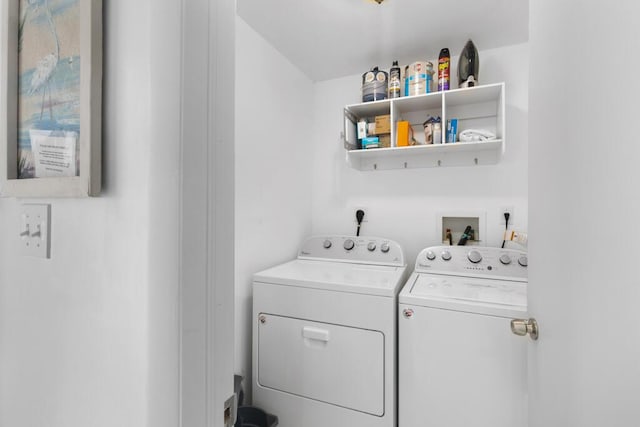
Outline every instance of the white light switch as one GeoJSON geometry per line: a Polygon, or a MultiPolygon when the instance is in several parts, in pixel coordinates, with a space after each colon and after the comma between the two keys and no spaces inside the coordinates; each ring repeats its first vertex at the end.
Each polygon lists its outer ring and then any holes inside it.
{"type": "Polygon", "coordinates": [[[22,204],[21,215],[19,229],[19,234],[21,250],[21,255],[45,258],[50,258],[50,205],[46,204],[22,204]]]}

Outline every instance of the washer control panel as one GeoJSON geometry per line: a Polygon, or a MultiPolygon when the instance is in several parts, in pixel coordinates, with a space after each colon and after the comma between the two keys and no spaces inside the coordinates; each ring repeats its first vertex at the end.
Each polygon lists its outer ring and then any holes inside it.
{"type": "Polygon", "coordinates": [[[415,271],[421,273],[428,273],[459,276],[482,277],[507,280],[528,281],[527,269],[528,263],[527,253],[519,250],[472,246],[434,246],[422,250],[416,260],[415,271]]]}
{"type": "Polygon", "coordinates": [[[403,251],[399,244],[391,240],[377,237],[339,236],[316,236],[308,238],[303,244],[298,254],[298,259],[317,259],[370,264],[401,266],[405,266],[405,260],[403,251]]]}

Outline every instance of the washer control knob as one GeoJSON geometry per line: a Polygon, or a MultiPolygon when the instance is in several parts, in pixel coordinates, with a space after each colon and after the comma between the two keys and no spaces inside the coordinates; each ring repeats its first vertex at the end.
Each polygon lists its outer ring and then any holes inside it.
{"type": "Polygon", "coordinates": [[[521,266],[526,267],[528,266],[528,257],[526,256],[521,256],[518,260],[518,262],[521,266]]]}
{"type": "Polygon", "coordinates": [[[509,265],[512,261],[511,257],[507,254],[502,254],[499,259],[502,264],[505,265],[509,265]]]}
{"type": "Polygon", "coordinates": [[[353,240],[351,239],[347,239],[346,241],[345,239],[344,246],[343,244],[344,249],[349,251],[353,249],[355,246],[355,244],[353,240]]]}
{"type": "Polygon", "coordinates": [[[327,249],[331,248],[332,244],[332,242],[328,239],[326,239],[325,241],[324,239],[323,246],[326,250],[327,249]]]}
{"type": "Polygon", "coordinates": [[[429,250],[426,255],[427,259],[432,261],[436,258],[436,254],[433,251],[429,250]]]}
{"type": "Polygon", "coordinates": [[[452,258],[452,257],[451,253],[447,250],[446,250],[442,252],[441,257],[442,259],[446,261],[450,261],[452,258]]]}
{"type": "Polygon", "coordinates": [[[376,243],[374,242],[370,242],[367,247],[368,250],[372,252],[375,251],[376,247],[376,243]]]}
{"type": "Polygon", "coordinates": [[[468,259],[473,263],[479,263],[481,260],[482,262],[482,256],[480,252],[476,250],[473,250],[468,253],[468,259]]]}
{"type": "Polygon", "coordinates": [[[382,243],[380,250],[384,253],[388,253],[390,249],[390,247],[388,243],[386,242],[384,243],[382,243]]]}

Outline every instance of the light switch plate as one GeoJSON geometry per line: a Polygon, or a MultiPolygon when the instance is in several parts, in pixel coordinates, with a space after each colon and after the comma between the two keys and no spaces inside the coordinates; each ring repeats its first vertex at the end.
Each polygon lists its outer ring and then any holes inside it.
{"type": "Polygon", "coordinates": [[[22,255],[44,258],[50,258],[50,231],[51,227],[50,218],[51,209],[49,204],[23,204],[20,215],[19,233],[20,243],[20,251],[22,255]]]}

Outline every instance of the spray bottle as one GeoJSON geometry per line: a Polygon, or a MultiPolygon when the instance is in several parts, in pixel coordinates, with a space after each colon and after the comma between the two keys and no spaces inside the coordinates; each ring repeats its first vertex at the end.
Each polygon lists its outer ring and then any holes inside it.
{"type": "Polygon", "coordinates": [[[438,67],[438,91],[445,91],[450,89],[450,54],[448,48],[443,48],[440,52],[439,56],[438,67]]]}

